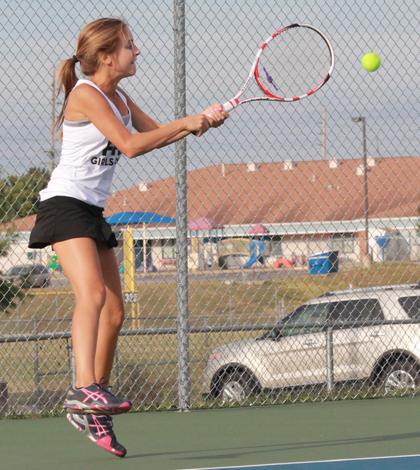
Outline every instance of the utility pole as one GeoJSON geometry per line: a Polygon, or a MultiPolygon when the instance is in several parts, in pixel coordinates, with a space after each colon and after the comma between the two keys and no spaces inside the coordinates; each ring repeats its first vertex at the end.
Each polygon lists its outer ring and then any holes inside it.
{"type": "Polygon", "coordinates": [[[353,122],[362,124],[362,143],[363,165],[363,183],[364,205],[365,245],[365,258],[364,262],[369,267],[371,263],[371,259],[369,251],[369,209],[368,186],[368,176],[367,153],[366,124],[366,119],[364,116],[352,117],[353,122]]]}

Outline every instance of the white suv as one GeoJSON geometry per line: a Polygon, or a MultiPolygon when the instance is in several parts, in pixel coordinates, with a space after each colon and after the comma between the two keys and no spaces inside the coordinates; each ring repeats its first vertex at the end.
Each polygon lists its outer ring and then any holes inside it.
{"type": "Polygon", "coordinates": [[[204,375],[204,394],[211,397],[218,397],[225,401],[241,401],[252,393],[288,387],[327,383],[329,387],[341,382],[362,380],[382,387],[384,393],[406,390],[413,391],[420,381],[420,284],[409,284],[352,289],[327,293],[302,305],[284,318],[272,329],[259,338],[233,342],[214,349],[209,356],[204,375]]]}

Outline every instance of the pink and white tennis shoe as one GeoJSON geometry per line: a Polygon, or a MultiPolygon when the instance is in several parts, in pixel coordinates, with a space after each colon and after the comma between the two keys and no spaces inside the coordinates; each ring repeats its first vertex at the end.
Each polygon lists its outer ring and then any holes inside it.
{"type": "Polygon", "coordinates": [[[68,421],[80,432],[81,432],[94,443],[106,451],[118,457],[124,457],[128,451],[126,449],[122,444],[118,443],[116,436],[113,430],[113,426],[112,417],[108,415],[101,415],[68,413],[67,416],[68,421]]]}
{"type": "Polygon", "coordinates": [[[130,401],[126,399],[121,399],[117,397],[108,389],[99,385],[94,383],[86,387],[78,388],[71,387],[68,392],[64,403],[64,407],[69,413],[82,414],[111,415],[124,413],[129,411],[132,405],[130,401]]]}

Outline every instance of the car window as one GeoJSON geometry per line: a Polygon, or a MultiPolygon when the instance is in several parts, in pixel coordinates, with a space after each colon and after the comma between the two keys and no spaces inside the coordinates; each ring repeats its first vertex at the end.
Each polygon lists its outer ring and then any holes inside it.
{"type": "Polygon", "coordinates": [[[398,299],[399,302],[402,307],[409,317],[413,319],[420,320],[420,296],[408,296],[406,297],[402,297],[398,299]]]}
{"type": "Polygon", "coordinates": [[[18,275],[22,274],[22,267],[14,267],[12,268],[8,271],[9,276],[10,275],[18,275]]]}
{"type": "Polygon", "coordinates": [[[281,336],[290,336],[294,335],[312,333],[320,331],[325,327],[328,316],[328,303],[321,303],[317,304],[308,304],[300,307],[282,321],[279,325],[279,332],[281,336]]]}
{"type": "Polygon", "coordinates": [[[346,326],[354,324],[369,324],[376,323],[384,319],[384,315],[378,299],[358,299],[355,300],[332,302],[330,306],[330,317],[333,325],[346,325],[346,326]]]}
{"type": "Polygon", "coordinates": [[[10,273],[15,276],[28,276],[28,275],[30,272],[30,268],[26,266],[13,267],[10,273]]]}

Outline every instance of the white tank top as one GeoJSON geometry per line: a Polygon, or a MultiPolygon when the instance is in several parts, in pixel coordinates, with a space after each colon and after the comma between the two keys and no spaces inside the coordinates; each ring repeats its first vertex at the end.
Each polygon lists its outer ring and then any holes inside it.
{"type": "MultiPolygon", "coordinates": [[[[103,208],[110,191],[115,167],[122,153],[89,121],[73,121],[63,120],[63,137],[61,154],[59,163],[52,173],[47,187],[40,192],[40,201],[56,196],[67,196],[81,200],[89,204],[103,208]]],[[[87,84],[97,89],[106,99],[115,114],[131,133],[132,129],[131,116],[125,96],[117,90],[117,94],[123,101],[127,108],[127,114],[123,117],[111,100],[92,81],[85,79],[79,79],[75,86],[76,87],[82,84],[87,84]]]]}

